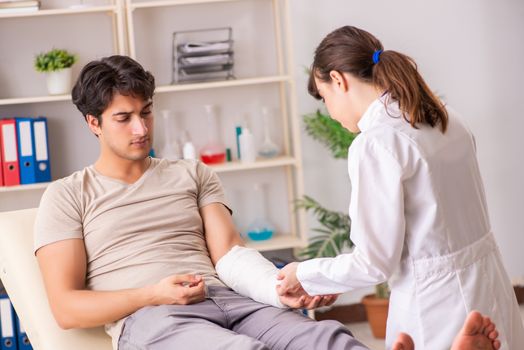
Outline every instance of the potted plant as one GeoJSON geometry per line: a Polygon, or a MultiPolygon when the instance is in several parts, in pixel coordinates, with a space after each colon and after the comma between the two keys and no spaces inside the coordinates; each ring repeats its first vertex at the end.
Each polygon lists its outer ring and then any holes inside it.
{"type": "Polygon", "coordinates": [[[46,73],[47,88],[49,93],[53,95],[69,93],[71,88],[72,66],[77,60],[76,55],[72,54],[65,50],[61,49],[53,49],[47,52],[38,54],[35,59],[35,69],[39,72],[46,73]]]}
{"type": "Polygon", "coordinates": [[[367,295],[363,297],[362,302],[366,310],[369,325],[370,325],[372,333],[376,338],[385,338],[389,304],[389,289],[386,281],[375,286],[375,294],[367,295]]]}
{"type": "MultiPolygon", "coordinates": [[[[300,252],[300,256],[308,259],[324,257],[334,257],[348,250],[354,246],[350,238],[351,222],[349,215],[344,213],[329,210],[309,196],[305,196],[296,201],[296,207],[312,212],[322,227],[313,229],[317,233],[311,238],[307,247],[300,252]]],[[[335,158],[347,159],[348,149],[356,135],[349,132],[337,121],[318,111],[315,113],[304,116],[304,120],[308,134],[328,147],[335,158]]],[[[373,335],[378,338],[384,338],[386,329],[387,313],[389,305],[389,289],[386,282],[375,286],[375,294],[365,296],[362,300],[373,335]]]]}

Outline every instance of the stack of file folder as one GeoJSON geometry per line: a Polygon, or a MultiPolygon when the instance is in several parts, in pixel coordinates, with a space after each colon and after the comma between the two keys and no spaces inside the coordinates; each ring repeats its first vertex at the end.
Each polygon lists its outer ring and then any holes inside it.
{"type": "Polygon", "coordinates": [[[51,181],[51,174],[48,141],[47,121],[47,117],[38,117],[34,118],[16,118],[0,119],[0,186],[12,186],[24,184],[30,184],[51,181]]]}
{"type": "Polygon", "coordinates": [[[173,76],[172,83],[189,82],[213,80],[224,80],[234,78],[233,70],[234,64],[234,56],[232,34],[232,28],[219,28],[202,30],[175,32],[173,35],[173,76]],[[215,37],[222,35],[223,38],[215,40],[205,39],[215,37]]]}
{"type": "Polygon", "coordinates": [[[0,348],[2,350],[27,350],[32,349],[29,339],[7,295],[0,295],[0,341],[1,339],[0,348]]]}

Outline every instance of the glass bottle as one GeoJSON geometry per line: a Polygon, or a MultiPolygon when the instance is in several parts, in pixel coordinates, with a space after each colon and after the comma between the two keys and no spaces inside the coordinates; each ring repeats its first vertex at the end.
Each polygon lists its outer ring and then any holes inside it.
{"type": "Polygon", "coordinates": [[[208,133],[207,142],[204,147],[201,148],[200,153],[200,157],[203,163],[208,164],[217,164],[225,162],[225,147],[222,143],[219,136],[219,132],[218,117],[216,111],[216,107],[213,105],[204,105],[207,117],[207,123],[208,133]]]}
{"type": "Polygon", "coordinates": [[[250,199],[252,199],[255,204],[254,208],[255,210],[255,219],[248,225],[246,234],[251,240],[258,241],[270,239],[273,235],[275,231],[274,225],[268,220],[267,215],[266,198],[265,185],[256,182],[253,186],[253,190],[250,195],[250,199]]]}
{"type": "Polygon", "coordinates": [[[164,142],[162,147],[160,151],[160,157],[165,159],[172,160],[177,160],[181,158],[181,154],[179,146],[176,140],[176,136],[172,126],[173,126],[173,122],[170,110],[161,110],[162,119],[162,123],[164,132],[164,142]]]}
{"type": "Polygon", "coordinates": [[[277,156],[280,151],[278,146],[272,140],[270,136],[270,110],[266,107],[262,107],[262,116],[264,132],[264,139],[259,149],[258,153],[261,157],[268,158],[272,158],[277,156]]]}

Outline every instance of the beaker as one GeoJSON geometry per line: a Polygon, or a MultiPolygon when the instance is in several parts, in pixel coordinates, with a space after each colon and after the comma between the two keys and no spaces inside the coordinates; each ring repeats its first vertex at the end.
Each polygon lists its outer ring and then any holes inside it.
{"type": "Polygon", "coordinates": [[[262,111],[262,116],[264,132],[264,138],[262,144],[259,149],[258,153],[261,157],[270,158],[276,157],[280,152],[279,148],[276,144],[271,138],[270,133],[270,113],[269,108],[263,106],[262,111]]]}
{"type": "Polygon", "coordinates": [[[162,158],[170,160],[177,160],[181,158],[180,148],[176,140],[176,136],[173,127],[174,121],[171,114],[171,111],[167,110],[161,110],[162,118],[162,124],[164,132],[164,141],[159,156],[162,158]]]}
{"type": "Polygon", "coordinates": [[[200,152],[200,156],[203,163],[208,164],[217,164],[225,162],[225,147],[222,143],[220,139],[219,132],[218,117],[216,111],[216,107],[213,105],[205,105],[204,107],[206,111],[207,119],[207,141],[205,145],[201,148],[200,152]]]}
{"type": "Polygon", "coordinates": [[[246,234],[251,240],[258,241],[270,239],[273,235],[275,231],[275,227],[268,219],[267,215],[266,198],[265,185],[256,182],[253,186],[253,190],[250,195],[250,199],[254,200],[255,219],[248,225],[246,234]]]}

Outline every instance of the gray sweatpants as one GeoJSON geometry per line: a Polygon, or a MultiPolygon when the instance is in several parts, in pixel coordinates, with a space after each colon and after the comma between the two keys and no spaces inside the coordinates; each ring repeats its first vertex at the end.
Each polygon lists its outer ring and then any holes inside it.
{"type": "Polygon", "coordinates": [[[209,286],[207,300],[193,305],[163,305],[142,308],[126,319],[119,343],[119,350],[140,350],[144,349],[165,350],[177,349],[206,350],[238,350],[265,349],[310,350],[344,349],[361,350],[367,348],[352,337],[351,333],[341,323],[334,321],[315,321],[294,311],[281,309],[259,303],[242,296],[227,288],[209,286]]]}

